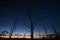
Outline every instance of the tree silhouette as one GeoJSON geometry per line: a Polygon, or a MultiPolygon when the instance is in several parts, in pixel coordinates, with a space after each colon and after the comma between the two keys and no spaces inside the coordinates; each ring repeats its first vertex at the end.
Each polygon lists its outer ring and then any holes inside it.
{"type": "Polygon", "coordinates": [[[11,37],[15,29],[16,23],[18,19],[18,16],[17,16],[12,27],[10,34],[10,40],[11,38],[11,37]]]}
{"type": "Polygon", "coordinates": [[[28,5],[28,12],[30,20],[30,24],[31,34],[31,40],[33,40],[33,35],[34,23],[36,25],[37,24],[39,20],[39,16],[35,16],[35,21],[37,22],[33,22],[32,15],[31,16],[32,6],[32,0],[27,1],[29,2],[28,5]]]}
{"type": "Polygon", "coordinates": [[[33,22],[31,14],[32,4],[32,0],[29,0],[31,1],[27,1],[29,2],[28,5],[28,9],[29,11],[28,12],[30,20],[30,24],[31,34],[31,40],[33,40],[33,22]]]}
{"type": "Polygon", "coordinates": [[[3,37],[7,35],[8,34],[10,33],[7,31],[2,31],[1,33],[1,37],[2,35],[3,37]]]}
{"type": "Polygon", "coordinates": [[[6,35],[10,33],[7,31],[3,31],[1,32],[4,37],[6,35]]]}
{"type": "Polygon", "coordinates": [[[53,23],[52,26],[52,27],[54,31],[56,38],[57,36],[57,32],[55,27],[53,23]]]}

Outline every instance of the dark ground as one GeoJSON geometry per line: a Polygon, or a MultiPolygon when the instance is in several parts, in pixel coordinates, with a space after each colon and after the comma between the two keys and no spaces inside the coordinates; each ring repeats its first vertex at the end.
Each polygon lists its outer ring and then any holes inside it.
{"type": "MultiPolygon", "coordinates": [[[[15,38],[10,39],[6,38],[0,38],[0,40],[32,40],[30,39],[23,39],[25,38],[21,39],[15,38]]],[[[60,38],[49,38],[45,39],[47,38],[44,38],[40,39],[32,39],[35,40],[60,40],[60,38]]]]}

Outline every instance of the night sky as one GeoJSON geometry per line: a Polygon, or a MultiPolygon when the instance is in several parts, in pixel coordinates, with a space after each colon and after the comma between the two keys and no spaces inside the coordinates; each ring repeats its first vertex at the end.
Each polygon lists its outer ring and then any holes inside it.
{"type": "MultiPolygon", "coordinates": [[[[16,27],[14,31],[14,34],[25,34],[23,33],[28,34],[30,34],[30,20],[28,14],[28,9],[29,11],[28,7],[29,3],[28,5],[29,1],[25,0],[19,1],[21,0],[16,0],[18,1],[0,1],[0,32],[5,31],[5,30],[9,32],[10,32],[10,27],[12,27],[14,23],[16,17],[18,14],[18,20],[16,24],[16,27]]],[[[53,23],[56,29],[58,34],[60,31],[59,32],[60,28],[60,2],[57,0],[33,0],[32,3],[31,15],[34,23],[34,34],[39,34],[39,30],[40,32],[40,34],[44,35],[45,33],[43,26],[45,26],[47,30],[48,34],[53,34],[54,32],[52,28],[52,25],[53,23]],[[39,17],[38,18],[38,16],[39,16],[39,17]],[[38,22],[37,23],[37,21],[38,21],[38,22]]]]}

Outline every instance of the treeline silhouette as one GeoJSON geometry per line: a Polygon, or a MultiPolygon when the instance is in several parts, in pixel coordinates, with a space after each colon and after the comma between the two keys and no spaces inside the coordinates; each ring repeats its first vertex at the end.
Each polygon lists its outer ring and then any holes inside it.
{"type": "MultiPolygon", "coordinates": [[[[32,7],[32,0],[28,1],[28,14],[30,21],[30,28],[31,36],[30,34],[31,38],[32,39],[20,38],[11,38],[11,35],[12,36],[16,26],[15,26],[19,18],[18,17],[17,15],[13,25],[11,29],[11,32],[10,33],[7,31],[3,31],[0,35],[1,37],[2,35],[5,36],[6,34],[11,34],[9,35],[10,37],[8,39],[6,38],[1,38],[0,36],[0,40],[58,40],[60,39],[60,33],[58,34],[54,25],[53,23],[52,26],[52,27],[55,33],[55,34],[46,35],[48,34],[48,33],[45,25],[43,25],[44,30],[46,34],[45,36],[47,36],[47,38],[43,37],[42,39],[35,39],[33,38],[34,34],[33,36],[33,30],[34,26],[33,23],[34,25],[33,20],[31,15],[32,7]],[[54,36],[54,37],[53,38],[53,36],[54,36]]],[[[40,17],[39,15],[37,20],[36,18],[37,22],[38,24],[39,18],[40,17]]],[[[41,36],[40,33],[39,35],[41,36]]]]}

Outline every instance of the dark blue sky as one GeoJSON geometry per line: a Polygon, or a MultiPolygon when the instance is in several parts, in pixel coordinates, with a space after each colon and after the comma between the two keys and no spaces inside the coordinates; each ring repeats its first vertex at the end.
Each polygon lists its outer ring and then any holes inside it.
{"type": "MultiPolygon", "coordinates": [[[[29,24],[30,26],[30,20],[28,14],[28,9],[29,11],[28,7],[29,3],[28,5],[29,1],[24,0],[20,1],[18,0],[16,1],[9,1],[11,2],[7,1],[1,1],[0,4],[0,32],[6,30],[10,32],[10,28],[13,24],[17,15],[19,16],[16,26],[16,31],[15,29],[14,33],[22,34],[23,33],[30,34],[30,29],[29,24]]],[[[48,34],[53,33],[54,33],[53,29],[52,28],[52,24],[54,24],[57,31],[58,32],[60,32],[59,29],[60,31],[60,4],[59,6],[60,2],[57,0],[52,0],[54,1],[50,0],[49,1],[47,0],[43,0],[41,1],[37,0],[33,0],[32,3],[32,8],[31,12],[33,21],[36,25],[34,25],[34,34],[39,34],[39,30],[41,34],[45,34],[45,32],[43,26],[46,26],[48,34]],[[38,23],[37,23],[35,19],[38,19],[39,20],[38,23]],[[39,16],[39,18],[36,17],[39,16]]]]}

